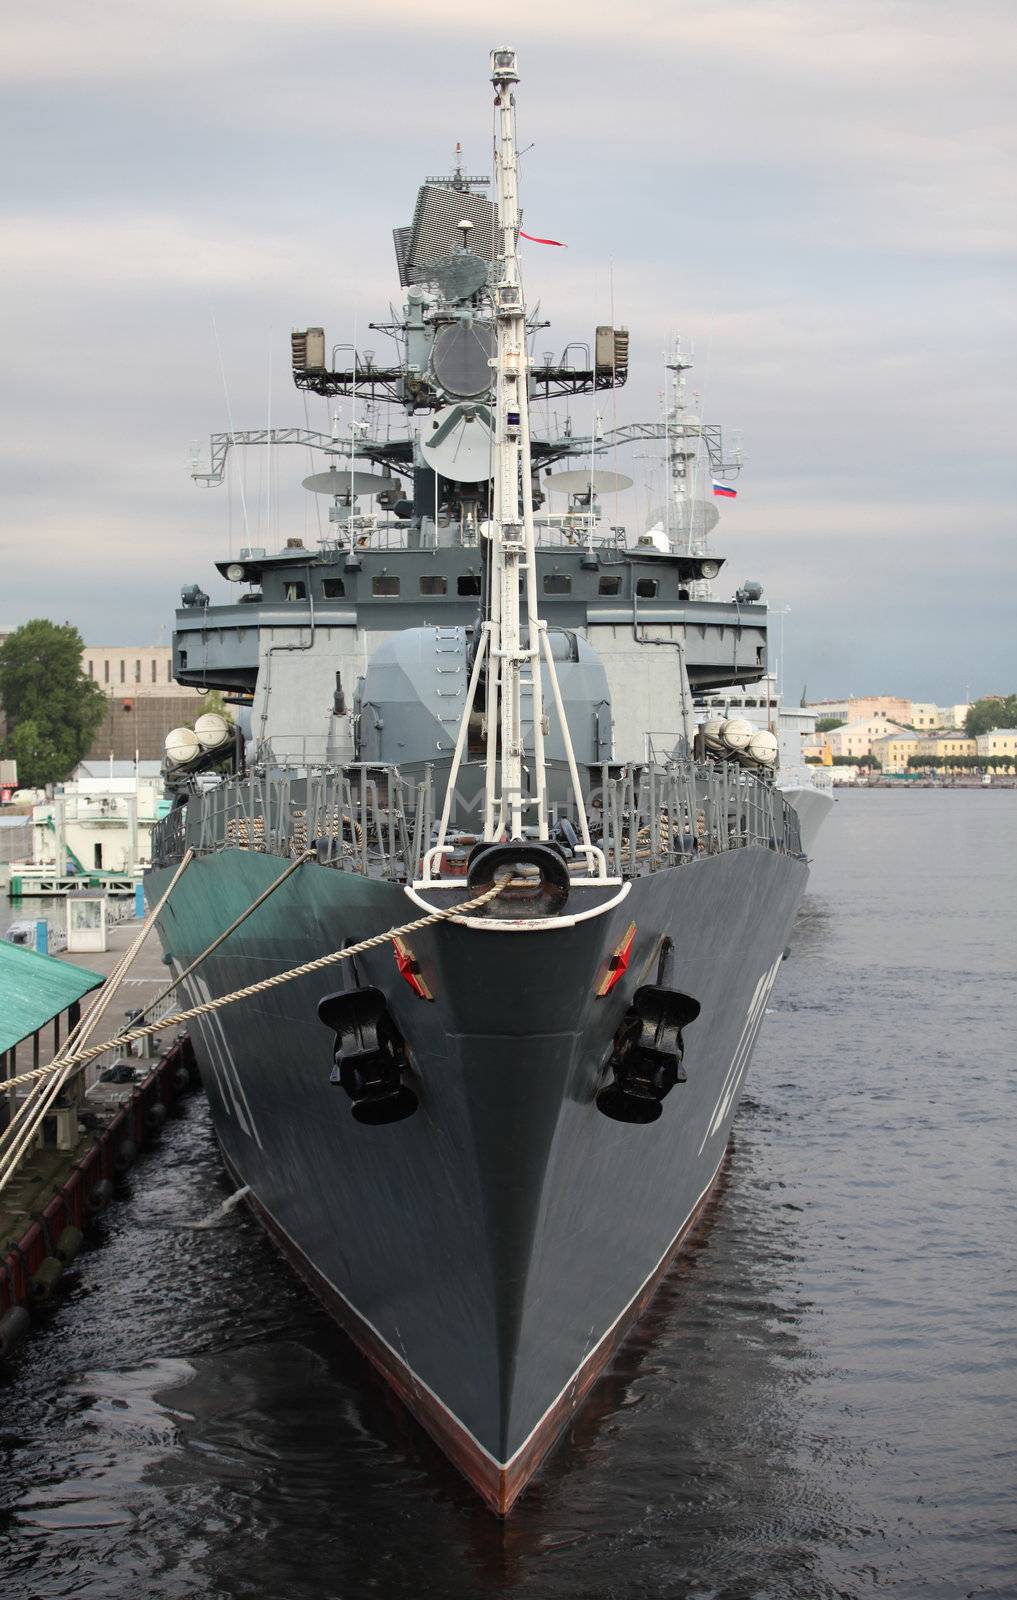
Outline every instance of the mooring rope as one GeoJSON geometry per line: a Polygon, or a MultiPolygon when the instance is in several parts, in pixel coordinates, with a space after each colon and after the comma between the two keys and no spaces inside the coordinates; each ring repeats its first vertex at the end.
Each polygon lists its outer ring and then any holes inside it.
{"type": "Polygon", "coordinates": [[[192,973],[218,948],[308,860],[316,858],[317,851],[310,849],[301,853],[254,901],[185,968],[150,1001],[135,1014],[138,1019],[145,1017],[192,973]]]}
{"type": "Polygon", "coordinates": [[[297,978],[351,958],[399,938],[440,922],[454,920],[487,904],[508,887],[512,880],[498,882],[478,896],[454,906],[438,910],[342,949],[329,952],[324,955],[188,1009],[118,1034],[102,1043],[64,1055],[59,1062],[40,1067],[4,1081],[3,1088],[7,1090],[46,1076],[56,1070],[84,1066],[111,1048],[124,1046],[289,982],[297,978]]]}

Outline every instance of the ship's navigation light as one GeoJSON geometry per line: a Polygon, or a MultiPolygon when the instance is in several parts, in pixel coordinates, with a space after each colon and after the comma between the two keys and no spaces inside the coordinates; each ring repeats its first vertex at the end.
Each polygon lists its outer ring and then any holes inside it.
{"type": "Polygon", "coordinates": [[[495,84],[515,82],[519,81],[516,50],[508,47],[502,47],[492,50],[490,59],[492,80],[495,84]]]}

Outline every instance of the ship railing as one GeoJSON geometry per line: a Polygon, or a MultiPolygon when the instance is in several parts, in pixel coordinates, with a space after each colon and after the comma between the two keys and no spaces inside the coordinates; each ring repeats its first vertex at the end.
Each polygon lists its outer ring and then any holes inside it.
{"type": "MultiPolygon", "coordinates": [[[[316,541],[323,556],[332,559],[362,550],[386,552],[414,549],[429,550],[447,547],[476,549],[478,542],[478,527],[440,518],[437,524],[428,518],[421,530],[412,530],[406,521],[381,521],[361,517],[356,519],[351,529],[346,522],[338,522],[336,532],[316,541]]],[[[628,536],[624,526],[604,524],[598,517],[573,512],[545,514],[534,519],[537,548],[618,550],[628,548],[628,536]]]]}
{"type": "Polygon", "coordinates": [[[759,845],[783,854],[801,855],[798,815],[777,789],[757,775],[726,762],[710,763],[677,760],[660,763],[629,764],[619,771],[605,766],[593,801],[609,870],[630,875],[737,848],[759,845]]]}
{"type": "MultiPolygon", "coordinates": [[[[345,871],[402,882],[418,877],[421,862],[435,841],[436,806],[443,798],[447,764],[419,763],[408,767],[360,762],[343,767],[323,764],[267,767],[194,795],[153,829],[153,862],[160,867],[178,861],[188,846],[201,855],[225,849],[242,849],[291,859],[312,849],[321,863],[345,871]]],[[[700,762],[682,759],[585,767],[584,800],[592,843],[604,853],[608,874],[634,876],[750,845],[794,856],[802,855],[797,813],[771,782],[731,762],[700,762]]],[[[461,869],[479,834],[482,787],[474,764],[463,764],[453,808],[454,847],[461,869]]],[[[580,832],[575,802],[564,782],[554,790],[552,771],[551,835],[565,842],[580,832]]]]}
{"type": "Polygon", "coordinates": [[[604,525],[599,519],[580,514],[567,513],[536,518],[534,526],[538,548],[565,548],[624,549],[628,546],[625,527],[604,525]]]}

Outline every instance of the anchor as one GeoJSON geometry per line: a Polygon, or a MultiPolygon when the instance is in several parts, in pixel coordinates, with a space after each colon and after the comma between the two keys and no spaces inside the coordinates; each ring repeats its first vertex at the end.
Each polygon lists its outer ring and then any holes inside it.
{"type": "Polygon", "coordinates": [[[355,964],[351,963],[356,987],[323,998],[318,1007],[319,1019],[336,1033],[330,1082],[343,1088],[353,1103],[353,1118],[364,1125],[382,1125],[407,1118],[418,1108],[418,1097],[401,1079],[408,1064],[405,1042],[390,1013],[384,994],[375,986],[360,986],[355,964]]]}
{"type": "Polygon", "coordinates": [[[608,1062],[614,1080],[596,1095],[597,1109],[614,1120],[646,1125],[660,1119],[663,1100],[677,1084],[688,1081],[682,1065],[684,1046],[681,1030],[700,1015],[700,1002],[663,984],[674,943],[666,937],[661,947],[656,984],[640,986],[614,1036],[612,1052],[608,1062]]]}

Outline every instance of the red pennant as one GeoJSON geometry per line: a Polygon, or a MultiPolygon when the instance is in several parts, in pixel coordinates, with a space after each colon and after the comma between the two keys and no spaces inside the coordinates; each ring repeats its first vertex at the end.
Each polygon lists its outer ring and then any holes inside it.
{"type": "Polygon", "coordinates": [[[530,235],[524,231],[520,229],[519,234],[520,237],[539,244],[567,248],[563,242],[548,238],[542,238],[530,235]]]}

